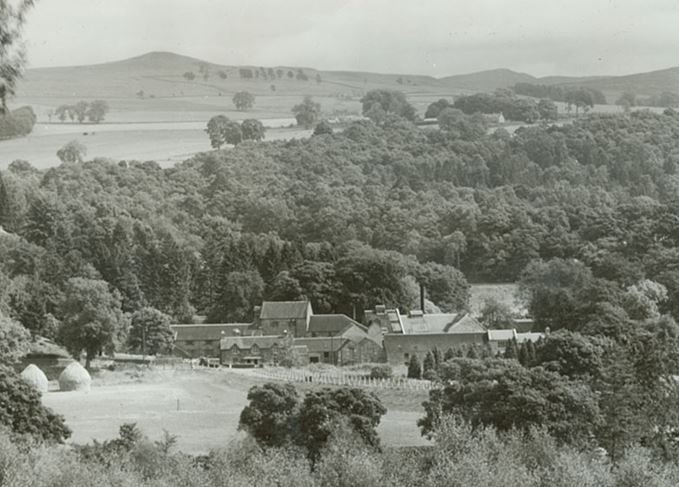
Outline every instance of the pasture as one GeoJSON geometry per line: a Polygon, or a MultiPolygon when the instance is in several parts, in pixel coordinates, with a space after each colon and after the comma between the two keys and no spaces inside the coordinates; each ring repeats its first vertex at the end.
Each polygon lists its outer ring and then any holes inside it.
{"type": "MultiPolygon", "coordinates": [[[[252,386],[266,381],[246,371],[210,370],[195,370],[158,370],[133,378],[122,377],[118,372],[94,378],[91,392],[50,392],[43,396],[44,404],[65,417],[68,425],[74,431],[70,442],[85,443],[96,439],[100,441],[116,437],[121,424],[135,422],[150,439],[159,439],[164,429],[178,437],[178,448],[186,453],[199,454],[225,446],[240,434],[237,429],[240,412],[247,403],[247,390],[252,386]]],[[[428,442],[421,437],[415,421],[424,414],[420,406],[406,406],[402,399],[395,396],[393,402],[388,395],[382,399],[389,411],[383,418],[378,430],[385,446],[409,446],[424,445],[428,442]]],[[[415,400],[418,405],[425,396],[418,396],[415,400]]]]}
{"type": "MultiPolygon", "coordinates": [[[[156,161],[162,166],[166,167],[189,158],[196,153],[212,150],[209,139],[204,130],[205,123],[200,122],[170,123],[129,123],[93,125],[85,124],[37,124],[33,133],[25,137],[0,141],[0,170],[5,169],[13,161],[19,159],[27,160],[37,169],[44,169],[61,164],[55,153],[70,140],[77,140],[87,148],[86,159],[104,158],[118,160],[156,161]]],[[[299,128],[268,128],[265,140],[290,139],[308,137],[312,131],[299,128]]]]}

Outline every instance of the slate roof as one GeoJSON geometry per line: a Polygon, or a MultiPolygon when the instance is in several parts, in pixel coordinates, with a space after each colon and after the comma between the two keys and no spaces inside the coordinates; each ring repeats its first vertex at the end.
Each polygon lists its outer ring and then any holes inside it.
{"type": "Polygon", "coordinates": [[[309,301],[264,301],[261,306],[260,319],[300,319],[306,317],[309,306],[309,301]]]}
{"type": "Polygon", "coordinates": [[[229,323],[227,324],[182,324],[170,325],[171,330],[175,333],[175,341],[200,340],[208,341],[211,340],[219,340],[225,336],[233,336],[237,334],[236,329],[243,335],[249,333],[249,329],[253,325],[250,323],[229,323]]]}
{"type": "Polygon", "coordinates": [[[251,349],[253,345],[257,345],[261,349],[267,349],[272,348],[274,344],[275,344],[281,348],[284,344],[285,337],[273,335],[268,335],[264,336],[238,336],[222,338],[220,342],[220,350],[226,350],[230,349],[236,344],[240,350],[247,350],[251,349]]]}
{"type": "Polygon", "coordinates": [[[323,315],[313,315],[310,317],[309,328],[309,333],[341,333],[349,327],[353,325],[365,332],[367,332],[367,328],[345,315],[341,314],[325,314],[323,315]]]}
{"type": "Polygon", "coordinates": [[[470,315],[466,313],[450,313],[424,314],[420,311],[413,311],[407,316],[402,316],[403,332],[405,334],[444,333],[471,333],[486,332],[485,328],[474,318],[470,315]]]}
{"type": "Polygon", "coordinates": [[[294,339],[294,346],[306,346],[309,352],[320,352],[331,351],[335,352],[340,350],[349,340],[341,338],[319,337],[315,337],[311,338],[298,338],[294,339]]]}

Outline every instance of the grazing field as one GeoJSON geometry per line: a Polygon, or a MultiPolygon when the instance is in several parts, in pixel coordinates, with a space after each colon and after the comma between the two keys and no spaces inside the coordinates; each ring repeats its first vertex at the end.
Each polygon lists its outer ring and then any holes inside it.
{"type": "MultiPolygon", "coordinates": [[[[135,422],[151,439],[159,438],[164,430],[178,436],[178,449],[188,453],[205,453],[212,449],[222,447],[238,436],[237,427],[240,412],[247,403],[247,391],[251,385],[265,383],[264,379],[254,376],[246,371],[209,370],[179,371],[168,370],[153,372],[131,381],[117,375],[95,378],[91,392],[51,392],[44,395],[43,403],[64,416],[73,433],[70,441],[80,443],[113,438],[117,436],[119,426],[123,423],[135,422]]],[[[424,414],[420,407],[404,410],[395,409],[387,397],[384,401],[389,410],[379,427],[379,433],[386,446],[410,446],[427,444],[426,440],[422,438],[416,425],[416,420],[424,414]]]]}
{"type": "MultiPolygon", "coordinates": [[[[83,144],[87,149],[86,159],[103,158],[122,160],[156,161],[162,166],[168,166],[186,159],[197,153],[212,150],[208,137],[204,130],[204,124],[196,122],[180,123],[159,123],[143,123],[87,125],[71,124],[67,125],[55,124],[41,124],[36,126],[33,133],[22,138],[0,141],[0,170],[5,169],[13,161],[19,159],[27,160],[36,168],[43,169],[59,165],[60,162],[56,155],[57,151],[69,141],[76,140],[83,144]]],[[[297,128],[270,128],[266,134],[266,140],[288,139],[308,137],[312,131],[297,128]]]]}

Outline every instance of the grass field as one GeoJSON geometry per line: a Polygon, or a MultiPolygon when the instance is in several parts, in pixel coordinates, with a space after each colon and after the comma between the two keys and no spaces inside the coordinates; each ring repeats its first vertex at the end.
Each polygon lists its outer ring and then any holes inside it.
{"type": "MultiPolygon", "coordinates": [[[[90,160],[98,157],[122,160],[156,161],[162,166],[168,166],[186,159],[197,153],[212,150],[208,137],[204,130],[204,123],[192,123],[141,123],[89,125],[51,124],[37,125],[33,133],[25,137],[10,140],[0,141],[0,170],[4,169],[13,161],[19,159],[27,160],[36,168],[43,169],[59,165],[60,162],[56,155],[57,151],[69,141],[77,140],[87,148],[86,160],[90,160]]],[[[297,128],[273,128],[267,130],[266,140],[288,139],[308,137],[312,131],[297,128]]]]}
{"type": "MultiPolygon", "coordinates": [[[[73,433],[70,441],[80,443],[113,438],[117,436],[119,426],[123,423],[135,422],[150,439],[158,439],[164,430],[178,437],[178,449],[188,453],[205,453],[212,449],[222,447],[240,434],[236,429],[240,412],[247,403],[247,391],[252,385],[264,383],[264,379],[251,375],[248,371],[234,372],[226,370],[192,370],[183,371],[161,370],[132,379],[118,372],[95,378],[90,392],[49,392],[43,396],[44,404],[64,416],[73,433]]],[[[422,395],[414,398],[415,404],[404,402],[402,392],[389,391],[388,396],[381,398],[389,410],[379,427],[380,436],[386,446],[405,446],[424,445],[428,443],[421,436],[415,422],[423,413],[421,406],[416,406],[426,397],[422,395]]]]}

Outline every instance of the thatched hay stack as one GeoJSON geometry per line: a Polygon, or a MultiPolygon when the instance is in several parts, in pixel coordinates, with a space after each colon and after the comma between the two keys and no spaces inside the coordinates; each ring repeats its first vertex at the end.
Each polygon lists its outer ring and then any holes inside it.
{"type": "Polygon", "coordinates": [[[59,382],[60,390],[65,391],[89,391],[91,384],[91,377],[87,370],[78,362],[74,361],[61,373],[58,380],[59,382]]]}
{"type": "Polygon", "coordinates": [[[20,374],[23,380],[28,383],[35,388],[38,392],[43,393],[48,392],[48,380],[46,376],[40,368],[33,364],[29,364],[20,374]]]}

